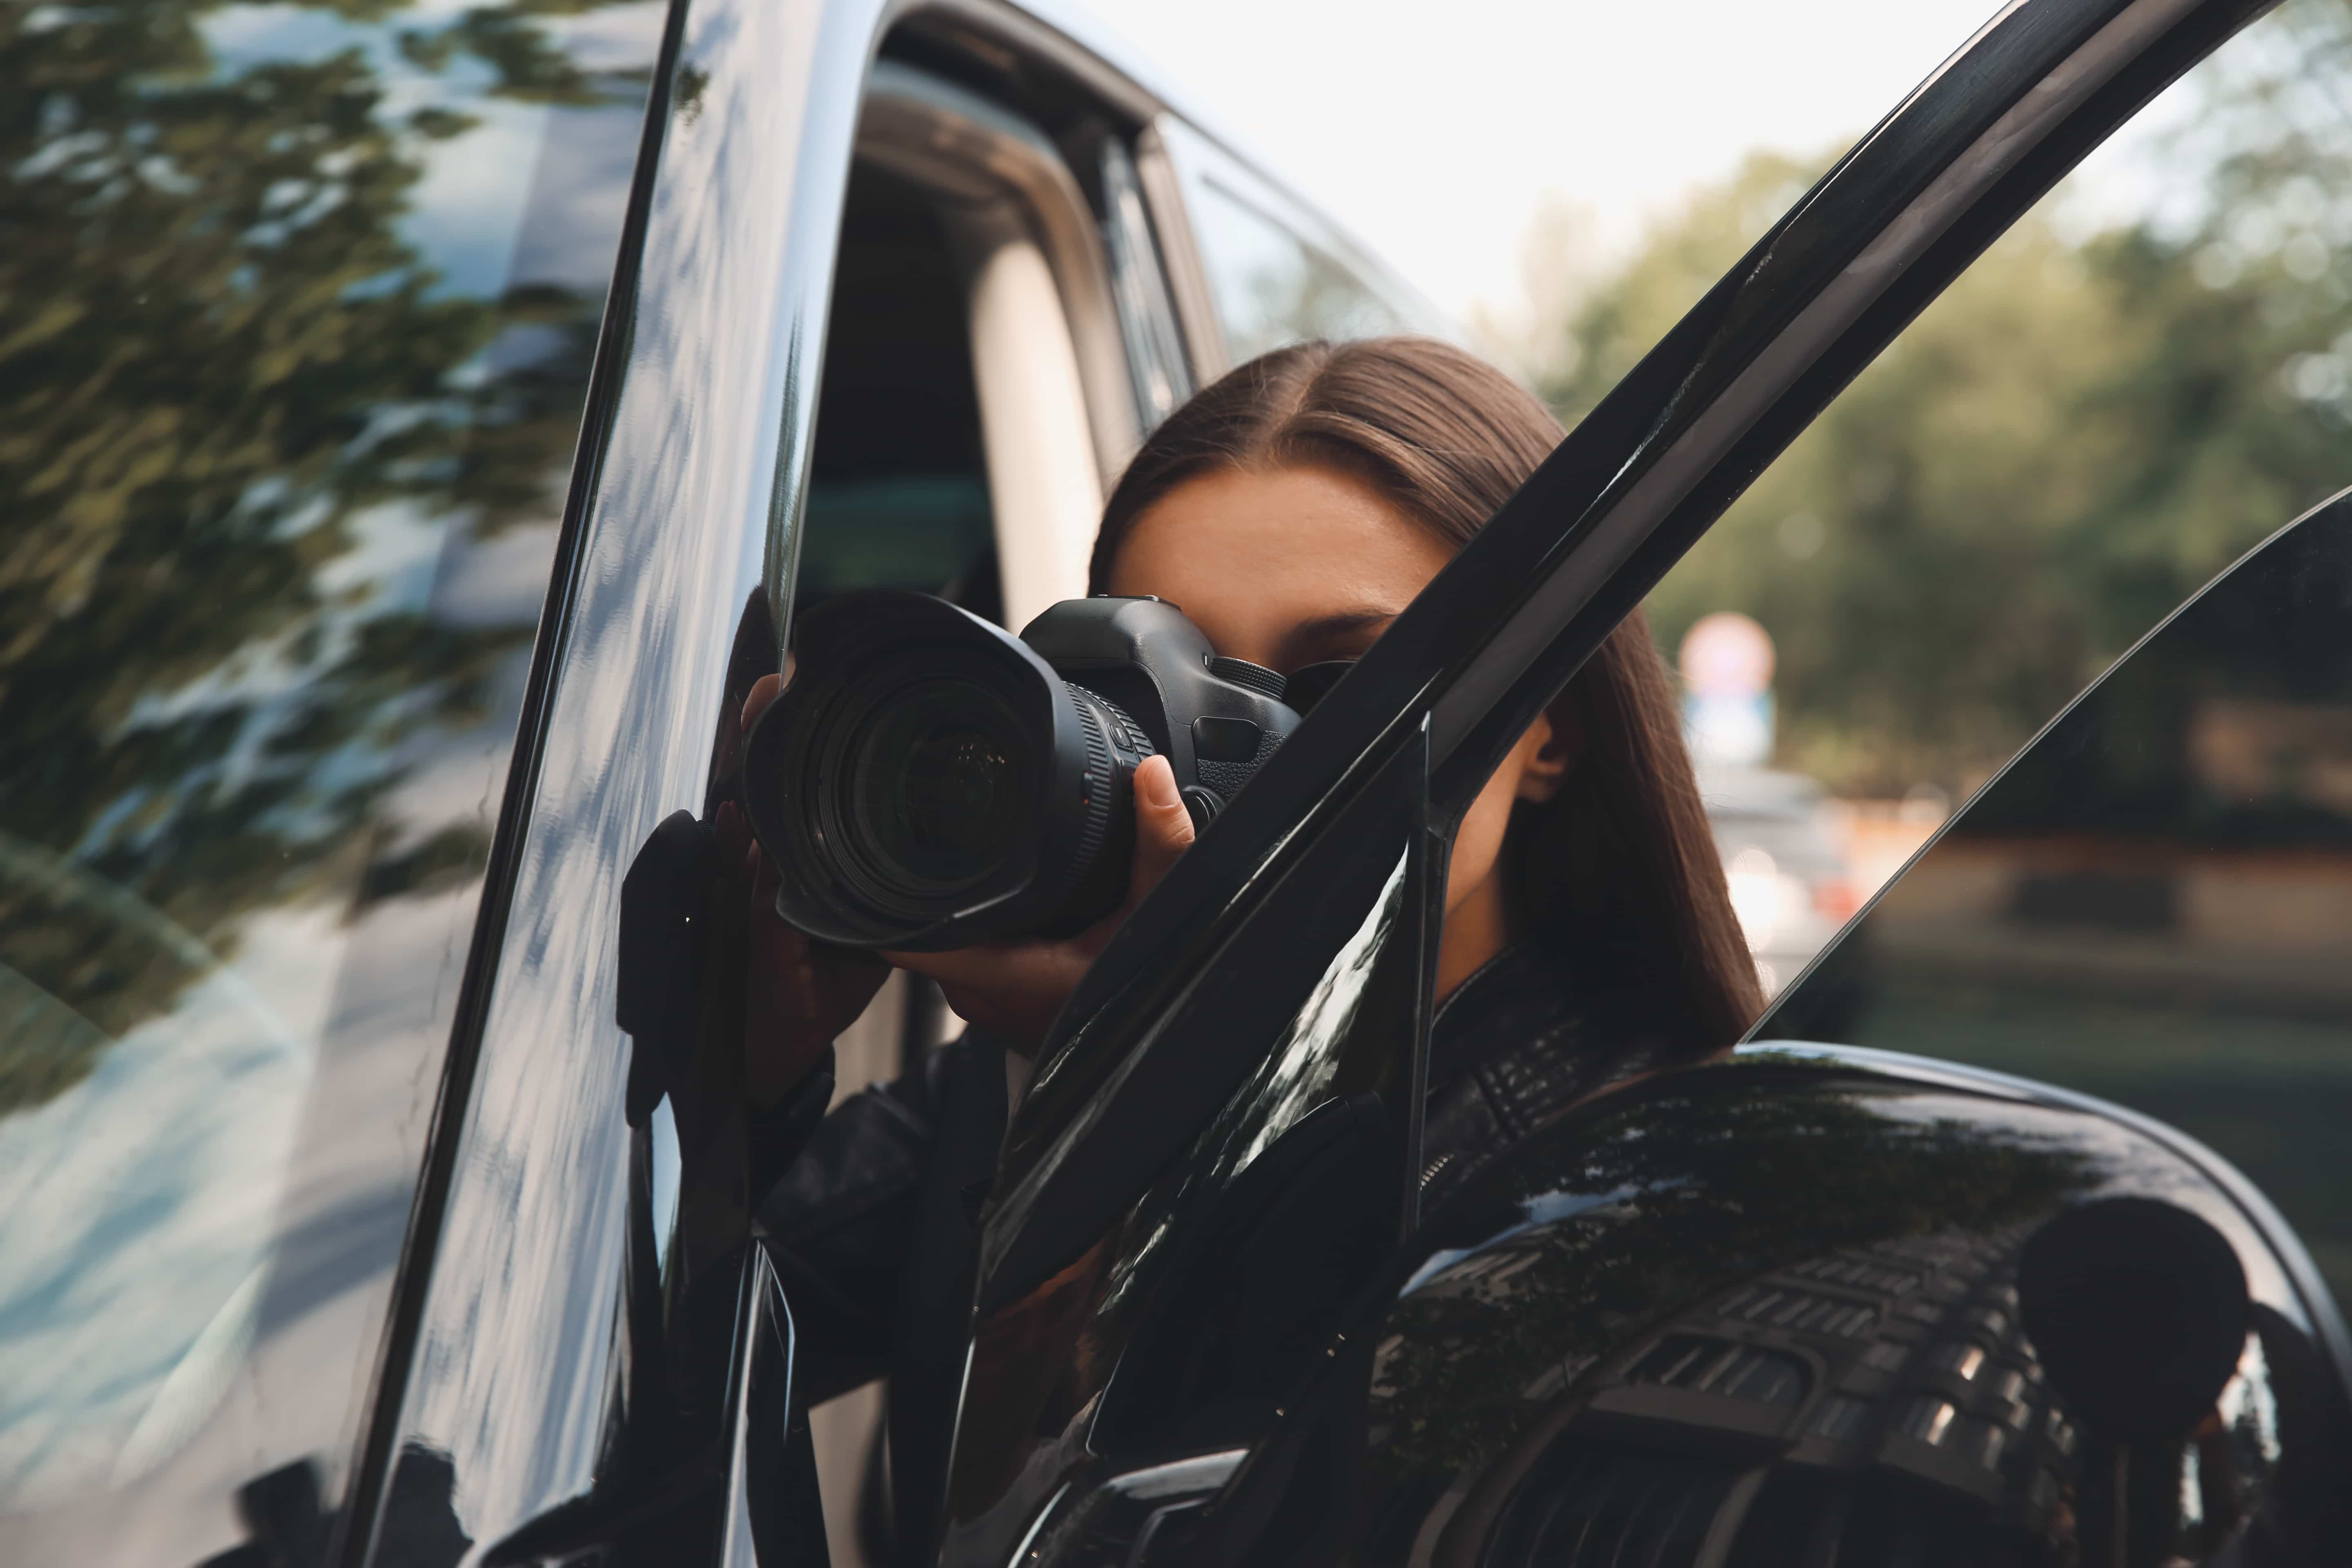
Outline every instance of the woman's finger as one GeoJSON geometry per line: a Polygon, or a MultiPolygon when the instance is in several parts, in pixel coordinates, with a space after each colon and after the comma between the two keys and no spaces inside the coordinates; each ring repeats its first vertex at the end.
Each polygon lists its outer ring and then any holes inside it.
{"type": "Polygon", "coordinates": [[[1069,939],[1017,941],[933,952],[888,952],[882,954],[890,963],[937,981],[958,1016],[1003,1034],[1023,1054],[1032,1053],[1097,953],[1136,902],[1152,889],[1192,841],[1195,833],[1166,759],[1148,758],[1133,777],[1138,832],[1128,897],[1123,905],[1086,931],[1069,939]]]}
{"type": "Polygon", "coordinates": [[[740,717],[740,724],[743,731],[748,731],[763,710],[772,703],[782,689],[783,678],[779,674],[770,674],[760,678],[751,687],[747,694],[740,717]]]}
{"type": "Polygon", "coordinates": [[[890,952],[883,954],[891,963],[938,981],[950,1007],[963,1019],[998,1033],[1014,1051],[1032,1056],[1090,961],[1092,952],[1069,942],[1029,942],[994,944],[940,952],[890,952]]]}
{"type": "Polygon", "coordinates": [[[1126,908],[1130,909],[1154,888],[1194,839],[1196,831],[1177,787],[1171,766],[1165,757],[1156,756],[1146,759],[1132,776],[1137,818],[1136,842],[1126,908]]]}

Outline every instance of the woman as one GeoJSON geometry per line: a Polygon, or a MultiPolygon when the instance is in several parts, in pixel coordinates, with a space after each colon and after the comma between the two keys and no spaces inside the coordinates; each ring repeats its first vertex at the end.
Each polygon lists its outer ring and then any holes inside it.
{"type": "MultiPolygon", "coordinates": [[[[1546,1120],[1610,1083],[1727,1048],[1761,1005],[1693,778],[1667,678],[1638,614],[1618,629],[1507,755],[1464,819],[1452,855],[1438,967],[1423,1191],[1432,1201],[1546,1120]]],[[[1181,606],[1220,652],[1283,671],[1360,655],[1546,457],[1561,433],[1539,402],[1489,365],[1433,339],[1293,345],[1250,362],[1200,394],[1152,434],[1110,497],[1092,562],[1094,591],[1162,597],[1181,606]]],[[[892,1288],[923,1168],[934,1159],[936,1092],[959,1062],[952,1047],[924,1082],[894,1085],[845,1104],[761,1209],[789,1272],[804,1285],[795,1305],[812,1350],[850,1381],[879,1353],[877,1290],[892,1288]]],[[[1129,904],[1078,937],[885,958],[938,981],[953,1010],[1019,1056],[1034,1054],[1087,964],[1193,837],[1169,765],[1155,757],[1136,773],[1137,844],[1129,904]]],[[[882,972],[779,937],[767,1080],[796,1079],[866,1003],[882,972]]],[[[772,680],[754,691],[746,720],[774,696],[772,680]]]]}

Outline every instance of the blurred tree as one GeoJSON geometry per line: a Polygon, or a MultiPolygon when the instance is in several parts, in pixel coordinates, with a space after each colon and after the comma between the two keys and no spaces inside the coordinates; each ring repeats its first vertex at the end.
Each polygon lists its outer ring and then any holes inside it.
{"type": "MultiPolygon", "coordinates": [[[[1668,652],[1700,614],[1735,608],[1758,617],[1779,642],[1779,761],[1853,795],[1896,795],[1923,783],[1962,791],[1985,776],[2130,643],[2242,552],[2352,479],[2352,119],[2336,95],[2352,86],[2352,3],[2298,0],[2185,82],[2189,111],[2144,158],[2156,197],[2126,221],[2085,222],[2084,193],[2063,186],[1962,276],[1774,465],[1651,597],[1652,621],[1668,652]]],[[[1587,293],[1543,392],[1570,424],[1772,223],[1827,162],[1759,154],[1656,228],[1624,268],[1587,293]]]]}

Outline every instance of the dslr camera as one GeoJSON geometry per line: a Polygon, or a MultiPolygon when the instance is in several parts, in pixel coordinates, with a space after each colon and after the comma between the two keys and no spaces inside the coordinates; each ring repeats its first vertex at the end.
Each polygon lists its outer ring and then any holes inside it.
{"type": "Polygon", "coordinates": [[[1300,721],[1277,672],[1219,655],[1178,606],[1152,597],[1094,597],[1055,604],[1015,637],[944,600],[914,592],[877,591],[846,595],[806,614],[798,627],[796,676],[749,735],[742,773],[746,813],[780,876],[777,913],[805,933],[842,945],[933,952],[1021,934],[1071,935],[1116,908],[1125,895],[1133,847],[1132,773],[1148,756],[1166,755],[1196,827],[1207,826],[1300,721]]]}

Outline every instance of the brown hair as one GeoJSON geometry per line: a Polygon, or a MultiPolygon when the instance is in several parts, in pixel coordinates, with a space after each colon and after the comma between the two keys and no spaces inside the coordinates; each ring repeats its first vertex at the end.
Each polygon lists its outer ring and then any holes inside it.
{"type": "MultiPolygon", "coordinates": [[[[1754,969],[1734,913],[1681,734],[1674,692],[1643,618],[1636,609],[1573,678],[1553,710],[1582,736],[1580,754],[1552,802],[1517,806],[1502,855],[1522,928],[1565,929],[1575,942],[1605,944],[1614,970],[1671,987],[1699,1041],[1710,1048],[1732,1044],[1761,1010],[1754,969]]],[[[1533,395],[1476,357],[1436,340],[1402,336],[1280,348],[1238,367],[1193,397],[1151,434],[1110,496],[1091,561],[1092,587],[1100,592],[1129,531],[1156,502],[1190,479],[1220,471],[1313,465],[1336,468],[1369,485],[1454,548],[1465,544],[1562,438],[1561,427],[1533,395]]]]}

